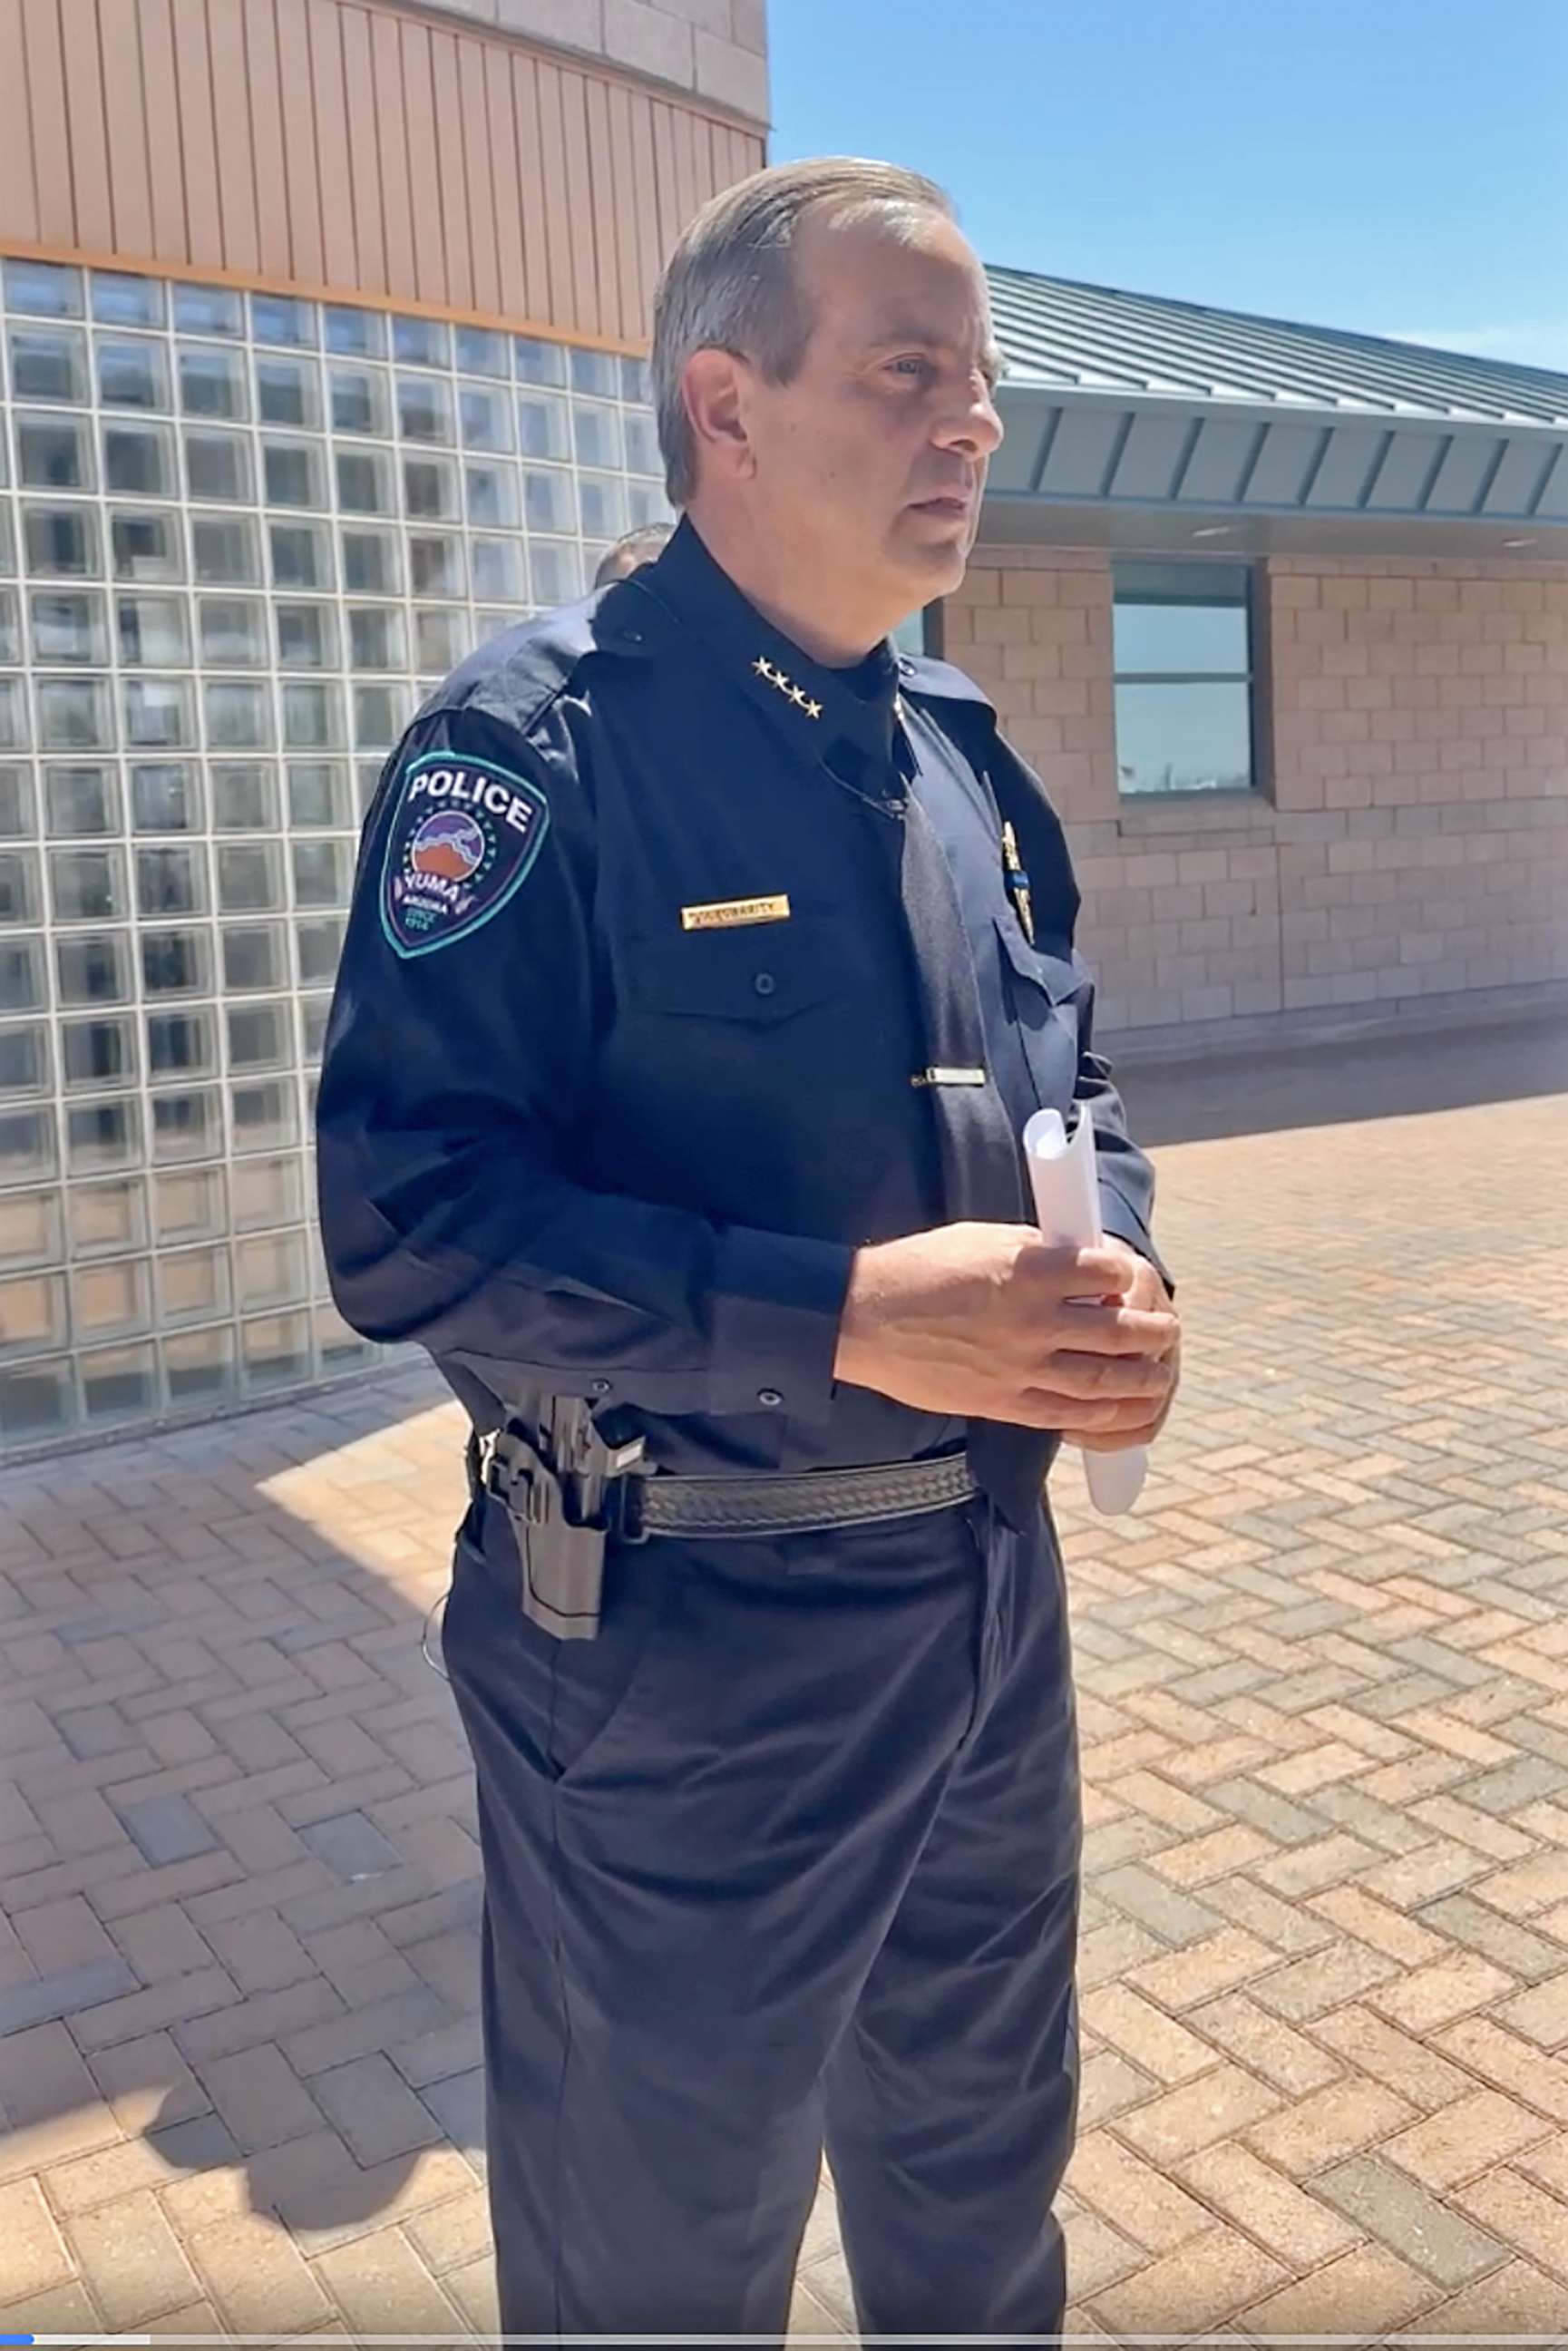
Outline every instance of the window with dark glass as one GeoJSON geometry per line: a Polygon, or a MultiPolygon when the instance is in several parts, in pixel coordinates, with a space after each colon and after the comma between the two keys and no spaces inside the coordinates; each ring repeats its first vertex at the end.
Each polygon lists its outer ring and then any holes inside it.
{"type": "Polygon", "coordinates": [[[108,661],[108,638],[102,597],[95,592],[34,592],[31,601],[33,654],[39,663],[101,664],[108,661]]]}
{"type": "Polygon", "coordinates": [[[243,298],[236,292],[215,287],[176,284],[172,289],[175,329],[197,334],[216,334],[237,337],[244,333],[243,298]]]}
{"type": "Polygon", "coordinates": [[[56,940],[56,961],[60,1001],[70,1006],[129,1001],[131,996],[129,956],[130,934],[121,932],[74,934],[56,940]]]}
{"type": "Polygon", "coordinates": [[[41,414],[19,414],[16,423],[18,477],[24,486],[83,490],[93,486],[92,461],[86,423],[77,419],[41,414]]]}
{"type": "Polygon", "coordinates": [[[178,352],[181,405],[184,414],[214,420],[241,422],[248,413],[243,365],[240,354],[233,350],[182,345],[178,352]]]}
{"type": "Polygon", "coordinates": [[[174,495],[172,449],[170,429],[157,424],[113,423],[103,427],[103,452],[106,486],[110,492],[150,497],[166,497],[174,495]]]}
{"type": "Polygon", "coordinates": [[[99,338],[95,341],[99,402],[106,406],[143,410],[167,410],[170,406],[167,366],[162,345],[140,338],[99,338]]]}
{"type": "Polygon", "coordinates": [[[1191,560],[1115,562],[1113,627],[1116,753],[1119,790],[1126,798],[1174,792],[1246,791],[1257,784],[1253,719],[1253,656],[1249,570],[1246,565],[1191,560]]]}
{"type": "Polygon", "coordinates": [[[179,520],[173,514],[142,513],[120,509],[110,511],[110,533],[113,569],[116,578],[142,581],[178,580],[183,574],[179,520]]]}
{"type": "Polygon", "coordinates": [[[319,424],[319,391],[317,361],[258,355],[255,362],[258,416],[261,423],[314,430],[319,424]]]}
{"type": "Polygon", "coordinates": [[[450,335],[447,326],[441,321],[409,316],[394,316],[392,320],[393,356],[399,362],[409,365],[444,368],[451,364],[450,335]]]}
{"type": "Polygon", "coordinates": [[[162,327],[165,316],[163,286],[158,279],[123,273],[97,272],[91,278],[91,305],[94,320],[105,325],[162,327]]]}
{"type": "Polygon", "coordinates": [[[126,666],[184,667],[191,659],[184,601],[177,597],[122,594],[116,599],[120,663],[126,666]]]}
{"type": "Polygon", "coordinates": [[[202,994],[208,986],[208,950],[206,935],[199,929],[144,929],[139,935],[144,995],[161,997],[202,994]]]}
{"type": "Polygon", "coordinates": [[[85,337],[76,329],[13,327],[9,338],[12,392],[16,398],[83,404],[88,397],[85,337]]]}
{"type": "Polygon", "coordinates": [[[36,575],[82,577],[97,574],[99,570],[97,514],[85,508],[30,506],[24,508],[24,538],[27,569],[36,575]]]}
{"type": "Polygon", "coordinates": [[[256,525],[249,517],[218,517],[196,515],[191,520],[193,574],[199,583],[254,584],[259,580],[260,565],[256,525]]]}

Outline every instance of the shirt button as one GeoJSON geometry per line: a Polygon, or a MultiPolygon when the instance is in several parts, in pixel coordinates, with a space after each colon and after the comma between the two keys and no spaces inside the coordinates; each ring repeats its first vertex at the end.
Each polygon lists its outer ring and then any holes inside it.
{"type": "Polygon", "coordinates": [[[776,982],[774,976],[768,971],[759,971],[754,977],[753,986],[757,996],[766,998],[775,993],[776,982]]]}
{"type": "Polygon", "coordinates": [[[608,1378],[597,1377],[591,1382],[591,1394],[601,1396],[610,1394],[612,1384],[608,1378]]]}
{"type": "Polygon", "coordinates": [[[773,1387],[765,1387],[758,1392],[758,1403],[767,1408],[776,1408],[781,1405],[784,1400],[781,1393],[773,1387]]]}

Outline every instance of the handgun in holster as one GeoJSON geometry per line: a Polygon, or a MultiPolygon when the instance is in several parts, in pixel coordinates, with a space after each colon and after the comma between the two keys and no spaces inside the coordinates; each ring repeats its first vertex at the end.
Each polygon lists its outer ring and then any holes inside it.
{"type": "Polygon", "coordinates": [[[591,1639],[600,1629],[605,1548],[609,1537],[630,1531],[626,1499],[643,1458],[644,1442],[640,1437],[617,1445],[601,1433],[585,1402],[570,1396],[546,1399],[536,1427],[513,1419],[490,1440],[482,1482],[502,1503],[514,1533],[520,1563],[520,1603],[528,1620],[559,1639],[591,1639]]]}

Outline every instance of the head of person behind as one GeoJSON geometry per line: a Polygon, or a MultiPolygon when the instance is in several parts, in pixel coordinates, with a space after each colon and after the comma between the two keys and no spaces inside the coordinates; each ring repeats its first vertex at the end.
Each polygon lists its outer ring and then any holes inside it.
{"type": "Polygon", "coordinates": [[[915,610],[958,586],[976,535],[986,468],[1002,432],[992,396],[999,368],[984,274],[940,187],[922,175],[885,162],[831,157],[768,168],[712,199],[688,227],[663,272],[655,300],[653,376],[668,494],[733,580],[776,625],[824,664],[852,664],[915,610]]]}
{"type": "Polygon", "coordinates": [[[593,588],[597,590],[632,575],[635,571],[655,561],[673,534],[674,525],[660,522],[640,526],[623,534],[608,548],[601,559],[594,576],[593,588]]]}

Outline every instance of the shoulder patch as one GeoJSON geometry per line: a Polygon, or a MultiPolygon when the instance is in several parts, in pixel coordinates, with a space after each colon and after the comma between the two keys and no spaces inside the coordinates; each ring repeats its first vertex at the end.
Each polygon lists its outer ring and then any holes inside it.
{"type": "Polygon", "coordinates": [[[416,755],[402,772],[383,857],[380,902],[382,930],[393,950],[404,959],[426,954],[472,934],[502,909],[525,880],[539,852],[549,825],[549,802],[539,787],[489,761],[479,762],[447,750],[416,755]]]}

